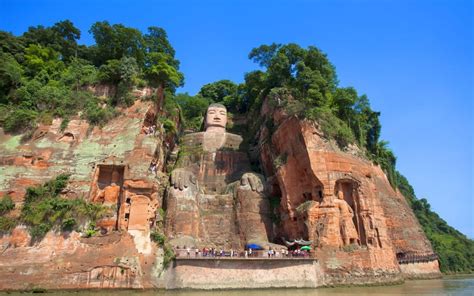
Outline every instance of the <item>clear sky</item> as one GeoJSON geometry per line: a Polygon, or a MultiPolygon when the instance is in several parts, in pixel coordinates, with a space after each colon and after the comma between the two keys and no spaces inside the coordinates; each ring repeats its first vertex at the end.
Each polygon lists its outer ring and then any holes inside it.
{"type": "Polygon", "coordinates": [[[374,109],[381,111],[382,138],[388,140],[398,159],[398,169],[409,179],[419,198],[427,198],[436,212],[450,224],[470,237],[474,238],[473,205],[474,186],[473,173],[473,5],[471,0],[419,1],[412,0],[344,1],[335,0],[319,1],[140,1],[63,1],[20,1],[0,0],[0,29],[19,35],[33,25],[51,25],[60,20],[69,19],[82,31],[81,43],[90,44],[94,41],[88,31],[93,22],[104,20],[145,30],[149,26],[159,26],[165,29],[181,63],[181,69],[185,75],[186,84],[182,90],[195,94],[203,84],[222,79],[242,82],[243,74],[256,68],[246,57],[252,48],[262,44],[295,42],[303,46],[314,45],[323,50],[336,67],[341,86],[353,86],[361,93],[367,94],[374,109]]]}

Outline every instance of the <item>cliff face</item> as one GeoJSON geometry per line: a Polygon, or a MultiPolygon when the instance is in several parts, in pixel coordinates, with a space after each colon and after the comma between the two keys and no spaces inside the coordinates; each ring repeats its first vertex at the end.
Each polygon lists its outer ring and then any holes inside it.
{"type": "MultiPolygon", "coordinates": [[[[301,238],[312,241],[323,269],[328,274],[332,274],[334,281],[346,283],[354,278],[353,273],[358,270],[360,274],[399,274],[401,258],[412,257],[411,264],[421,264],[419,269],[414,267],[420,276],[439,276],[439,267],[437,261],[433,259],[433,249],[404,197],[393,189],[381,168],[366,160],[355,145],[343,152],[332,142],[325,139],[315,123],[287,116],[282,108],[272,108],[267,100],[263,105],[261,115],[265,122],[272,121],[273,133],[268,128],[269,124],[263,124],[259,132],[259,147],[262,166],[271,183],[272,195],[280,198],[280,205],[276,210],[281,218],[280,224],[275,228],[277,237],[296,239],[301,238]],[[429,268],[425,267],[425,262],[430,262],[429,268]]],[[[405,277],[412,277],[415,272],[405,273],[408,268],[401,268],[405,277]]]]}
{"type": "MultiPolygon", "coordinates": [[[[170,153],[175,141],[158,126],[154,135],[144,132],[156,118],[155,107],[150,103],[138,101],[101,129],[79,119],[71,120],[64,131],[60,131],[60,120],[55,120],[50,126],[40,126],[31,140],[21,144],[20,136],[0,135],[0,195],[11,195],[17,207],[10,215],[18,217],[26,187],[45,182],[60,173],[71,173],[70,182],[62,194],[65,198],[83,198],[113,209],[113,214],[97,222],[102,232],[99,236],[86,238],[77,233],[49,233],[40,243],[32,244],[24,226],[18,226],[11,234],[0,237],[0,285],[1,289],[64,288],[145,288],[158,287],[181,288],[202,286],[199,278],[189,276],[208,272],[219,277],[219,264],[180,263],[163,271],[163,250],[150,240],[150,230],[163,220],[159,209],[166,207],[165,230],[171,239],[183,234],[195,235],[202,246],[228,247],[238,248],[253,239],[280,243],[300,239],[311,241],[318,261],[309,267],[284,263],[227,263],[228,268],[270,270],[284,264],[286,278],[298,285],[298,278],[290,279],[291,275],[298,276],[301,268],[311,270],[303,287],[345,283],[371,283],[396,281],[404,277],[439,276],[438,262],[432,256],[432,248],[403,196],[392,188],[382,170],[362,157],[357,147],[342,151],[324,137],[314,123],[287,116],[281,109],[272,108],[265,102],[260,116],[266,121],[259,127],[258,142],[259,159],[266,177],[266,190],[254,189],[255,176],[244,173],[251,168],[246,153],[238,151],[241,140],[230,134],[227,148],[205,154],[200,149],[182,152],[176,167],[190,167],[201,187],[191,187],[164,197],[167,180],[165,165],[167,154],[176,159],[176,151],[170,153]],[[279,206],[269,209],[268,197],[280,200],[279,206]],[[253,185],[243,182],[241,178],[249,178],[253,185]],[[273,121],[273,131],[265,122],[273,121]],[[273,225],[269,219],[270,214],[275,217],[273,225]]],[[[181,143],[183,149],[202,135],[186,135],[181,143]]],[[[256,287],[283,286],[269,279],[268,284],[263,278],[256,287]]],[[[226,274],[229,279],[240,275],[236,273],[226,274]]]]}
{"type": "Polygon", "coordinates": [[[83,198],[110,208],[112,214],[98,222],[102,236],[86,238],[76,233],[50,233],[39,243],[31,245],[29,235],[24,227],[19,226],[12,233],[1,238],[0,285],[1,289],[62,288],[135,288],[152,287],[162,263],[162,251],[150,242],[150,228],[158,222],[157,209],[161,207],[162,185],[157,175],[150,171],[150,163],[156,163],[157,171],[161,171],[167,145],[160,131],[155,137],[143,134],[143,127],[154,114],[154,106],[149,102],[137,102],[102,128],[93,128],[84,120],[72,119],[64,130],[60,130],[60,120],[55,120],[50,126],[40,126],[31,139],[25,143],[20,142],[21,135],[15,136],[1,134],[0,181],[0,195],[11,195],[17,207],[10,215],[18,216],[27,187],[44,182],[61,173],[67,173],[71,175],[67,188],[61,194],[67,198],[83,198]]]}

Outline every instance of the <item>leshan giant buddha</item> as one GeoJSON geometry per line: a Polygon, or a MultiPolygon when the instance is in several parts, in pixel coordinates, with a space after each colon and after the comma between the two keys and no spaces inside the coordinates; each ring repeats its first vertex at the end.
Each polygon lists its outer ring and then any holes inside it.
{"type": "Polygon", "coordinates": [[[171,174],[171,184],[166,199],[166,213],[165,229],[167,236],[171,238],[171,244],[180,246],[201,247],[239,248],[248,243],[257,243],[265,245],[272,236],[272,225],[268,200],[264,195],[263,177],[250,171],[250,164],[247,154],[240,150],[243,139],[238,135],[226,132],[227,112],[225,106],[218,104],[211,104],[207,110],[205,119],[204,132],[193,133],[183,136],[180,146],[179,156],[175,168],[171,174]]]}

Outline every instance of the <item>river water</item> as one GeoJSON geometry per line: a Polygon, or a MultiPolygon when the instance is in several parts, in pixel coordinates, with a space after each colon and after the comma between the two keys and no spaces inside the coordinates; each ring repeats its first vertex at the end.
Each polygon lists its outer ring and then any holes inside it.
{"type": "MultiPolygon", "coordinates": [[[[301,296],[352,295],[470,295],[474,295],[474,277],[470,276],[458,276],[454,277],[445,277],[445,279],[408,281],[400,285],[372,287],[329,288],[307,289],[267,289],[245,290],[194,291],[167,291],[163,290],[149,291],[109,291],[105,290],[95,291],[63,292],[50,292],[45,295],[54,296],[145,296],[155,296],[159,295],[168,296],[219,296],[223,295],[228,296],[301,296]]],[[[0,295],[26,295],[21,293],[10,293],[8,294],[0,293],[0,295]]]]}

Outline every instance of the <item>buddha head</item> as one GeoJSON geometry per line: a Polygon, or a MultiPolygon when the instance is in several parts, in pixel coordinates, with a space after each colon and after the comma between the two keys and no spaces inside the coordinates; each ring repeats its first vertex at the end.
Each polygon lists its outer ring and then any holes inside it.
{"type": "Polygon", "coordinates": [[[212,131],[225,132],[225,128],[227,123],[227,111],[225,106],[221,104],[216,103],[212,103],[208,108],[206,113],[205,122],[205,131],[212,131]]]}

